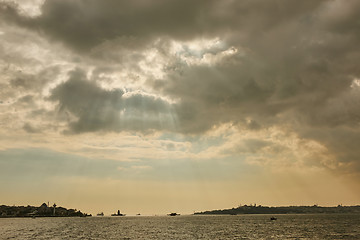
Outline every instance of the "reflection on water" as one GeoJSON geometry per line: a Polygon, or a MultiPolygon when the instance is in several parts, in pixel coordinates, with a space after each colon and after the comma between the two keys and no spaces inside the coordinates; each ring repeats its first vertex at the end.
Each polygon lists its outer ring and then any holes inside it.
{"type": "Polygon", "coordinates": [[[332,214],[328,215],[277,215],[277,221],[271,221],[269,215],[248,215],[226,216],[186,216],[170,217],[166,216],[160,217],[103,217],[81,218],[38,218],[34,219],[26,218],[0,219],[0,238],[3,239],[360,239],[360,215],[356,214],[332,214]]]}

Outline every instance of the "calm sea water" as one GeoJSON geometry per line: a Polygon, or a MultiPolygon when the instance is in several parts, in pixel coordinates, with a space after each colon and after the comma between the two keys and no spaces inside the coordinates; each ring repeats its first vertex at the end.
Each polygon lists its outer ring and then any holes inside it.
{"type": "Polygon", "coordinates": [[[135,217],[101,217],[79,218],[35,218],[37,219],[26,218],[0,219],[0,239],[360,239],[360,215],[356,214],[332,214],[330,215],[277,215],[277,221],[270,221],[270,215],[248,215],[226,216],[207,216],[147,217],[143,216],[135,217]]]}

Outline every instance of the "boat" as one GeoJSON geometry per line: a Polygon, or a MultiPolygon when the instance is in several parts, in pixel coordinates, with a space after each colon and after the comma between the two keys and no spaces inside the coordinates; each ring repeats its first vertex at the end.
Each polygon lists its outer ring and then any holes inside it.
{"type": "Polygon", "coordinates": [[[97,216],[104,216],[104,213],[102,212],[100,213],[98,213],[97,216]]]}
{"type": "Polygon", "coordinates": [[[111,216],[125,216],[125,214],[120,213],[120,210],[118,210],[117,213],[111,214],[111,216]]]}
{"type": "Polygon", "coordinates": [[[176,216],[181,215],[176,213],[173,212],[173,213],[168,214],[168,216],[176,216]]]}
{"type": "Polygon", "coordinates": [[[275,217],[271,217],[270,220],[277,220],[277,218],[275,217]]]}

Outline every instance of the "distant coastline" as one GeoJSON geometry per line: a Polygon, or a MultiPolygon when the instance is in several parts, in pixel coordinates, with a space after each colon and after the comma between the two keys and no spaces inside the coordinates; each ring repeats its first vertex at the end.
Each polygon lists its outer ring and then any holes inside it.
{"type": "Polygon", "coordinates": [[[335,213],[360,213],[360,205],[352,206],[344,206],[340,205],[332,207],[324,207],[316,205],[310,206],[293,206],[271,207],[258,205],[245,205],[235,208],[219,210],[215,210],[200,212],[195,212],[194,215],[223,215],[258,214],[307,214],[322,213],[326,214],[335,213]]]}
{"type": "Polygon", "coordinates": [[[0,218],[26,217],[33,217],[31,218],[40,217],[83,217],[92,216],[75,209],[67,209],[63,207],[57,207],[56,204],[55,204],[51,206],[48,204],[44,203],[40,206],[38,207],[27,205],[29,206],[12,206],[0,205],[0,218]]]}

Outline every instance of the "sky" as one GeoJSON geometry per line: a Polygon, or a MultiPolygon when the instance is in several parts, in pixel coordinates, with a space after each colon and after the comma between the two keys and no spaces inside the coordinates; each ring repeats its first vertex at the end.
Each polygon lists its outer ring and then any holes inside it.
{"type": "Polygon", "coordinates": [[[108,215],[118,210],[128,214],[165,214],[170,212],[191,213],[198,211],[236,207],[241,204],[258,204],[271,206],[308,205],[336,206],[360,204],[360,22],[359,17],[360,1],[354,0],[271,0],[134,0],[0,0],[0,204],[40,206],[44,201],[94,214],[102,212],[108,215]]]}

